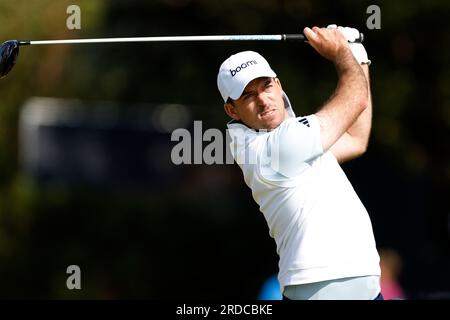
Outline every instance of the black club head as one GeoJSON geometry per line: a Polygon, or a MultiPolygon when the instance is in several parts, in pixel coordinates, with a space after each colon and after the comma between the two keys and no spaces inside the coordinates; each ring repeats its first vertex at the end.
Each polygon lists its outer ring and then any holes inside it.
{"type": "Polygon", "coordinates": [[[11,40],[4,42],[0,47],[0,78],[1,78],[7,75],[13,67],[15,65],[19,51],[19,44],[20,44],[18,40],[11,40]]]}

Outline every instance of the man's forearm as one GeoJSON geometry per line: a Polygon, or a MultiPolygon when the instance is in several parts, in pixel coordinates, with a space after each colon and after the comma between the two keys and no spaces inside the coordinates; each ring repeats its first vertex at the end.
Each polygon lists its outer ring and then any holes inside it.
{"type": "Polygon", "coordinates": [[[351,63],[346,63],[342,61],[337,61],[336,66],[339,78],[337,87],[334,94],[316,114],[318,116],[321,126],[321,134],[324,150],[326,150],[334,144],[355,122],[367,107],[368,88],[366,79],[362,69],[351,56],[345,58],[350,59],[351,63]],[[331,143],[327,146],[326,142],[331,143]]]}
{"type": "Polygon", "coordinates": [[[368,91],[368,100],[367,107],[359,116],[356,120],[347,131],[347,133],[360,142],[363,149],[365,150],[367,147],[370,135],[371,130],[372,116],[372,100],[370,86],[370,82],[369,69],[367,64],[360,65],[361,66],[365,75],[367,83],[368,91]]]}

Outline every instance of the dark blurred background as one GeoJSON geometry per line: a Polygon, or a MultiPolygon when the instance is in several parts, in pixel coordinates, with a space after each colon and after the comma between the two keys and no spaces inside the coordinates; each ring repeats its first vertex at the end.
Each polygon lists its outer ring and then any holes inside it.
{"type": "MultiPolygon", "coordinates": [[[[201,119],[203,131],[215,127],[224,132],[227,120],[216,85],[216,75],[220,63],[231,54],[243,50],[255,50],[264,55],[277,73],[299,116],[313,113],[333,92],[336,82],[335,68],[303,43],[255,42],[220,42],[216,43],[151,43],[67,45],[21,47],[17,65],[0,83],[0,298],[91,299],[256,298],[264,281],[277,272],[278,259],[264,219],[243,180],[238,165],[174,165],[169,158],[172,149],[171,132],[176,128],[186,128],[193,134],[193,121],[201,119]],[[68,290],[66,267],[77,264],[81,269],[81,290],[68,290]]],[[[368,152],[361,158],[344,165],[344,169],[371,216],[378,247],[396,251],[402,260],[398,279],[408,299],[450,299],[450,203],[450,42],[449,35],[450,3],[446,0],[424,1],[377,1],[238,0],[225,1],[191,0],[115,1],[18,0],[0,2],[0,39],[49,39],[184,35],[297,33],[305,26],[336,24],[355,27],[365,34],[365,46],[372,61],[371,72],[374,110],[372,135],[368,152]],[[68,30],[66,9],[73,3],[81,8],[81,30],[68,30]],[[370,16],[366,7],[375,4],[381,8],[381,29],[368,30],[366,23],[370,16]]]]}

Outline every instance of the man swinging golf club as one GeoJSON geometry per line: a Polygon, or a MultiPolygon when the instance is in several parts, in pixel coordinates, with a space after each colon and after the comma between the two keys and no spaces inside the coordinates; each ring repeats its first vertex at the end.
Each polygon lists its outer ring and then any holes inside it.
{"type": "Polygon", "coordinates": [[[327,102],[314,114],[304,117],[296,117],[279,79],[264,58],[256,52],[248,51],[240,52],[227,58],[221,66],[217,78],[218,87],[224,101],[224,110],[232,119],[227,125],[231,140],[231,152],[242,170],[244,178],[268,224],[270,234],[276,241],[279,264],[278,278],[284,299],[300,300],[313,299],[382,299],[379,282],[380,271],[378,254],[369,215],[339,164],[359,156],[365,152],[370,132],[372,111],[368,67],[370,63],[362,43],[351,43],[359,34],[358,30],[331,25],[326,28],[305,28],[304,33],[310,44],[319,54],[334,63],[338,77],[337,87],[327,102]]]}

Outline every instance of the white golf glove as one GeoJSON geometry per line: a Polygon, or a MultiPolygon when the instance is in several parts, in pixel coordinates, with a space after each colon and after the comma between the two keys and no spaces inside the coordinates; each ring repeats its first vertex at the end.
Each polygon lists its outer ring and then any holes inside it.
{"type": "Polygon", "coordinates": [[[354,28],[338,26],[336,24],[332,24],[327,26],[327,28],[336,29],[340,31],[349,42],[349,45],[353,55],[359,64],[366,64],[370,65],[372,63],[369,59],[366,51],[362,43],[356,43],[352,42],[360,36],[360,34],[358,30],[354,28]]]}

